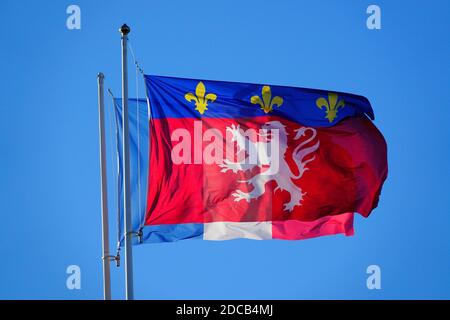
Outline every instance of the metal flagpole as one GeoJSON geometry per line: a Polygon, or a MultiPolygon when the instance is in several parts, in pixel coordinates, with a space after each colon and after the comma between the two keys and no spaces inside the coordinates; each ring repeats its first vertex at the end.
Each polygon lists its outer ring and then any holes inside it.
{"type": "Polygon", "coordinates": [[[107,188],[106,154],[105,139],[104,114],[104,88],[103,90],[104,77],[103,73],[98,73],[98,100],[99,122],[99,132],[100,154],[101,185],[101,195],[102,197],[101,202],[102,224],[102,253],[103,275],[103,291],[105,300],[111,300],[110,273],[109,237],[108,207],[107,188]]]}
{"type": "Polygon", "coordinates": [[[127,63],[127,36],[131,29],[125,24],[119,29],[122,35],[121,39],[122,51],[122,115],[123,137],[123,176],[124,210],[125,249],[125,270],[126,300],[134,300],[133,283],[132,250],[132,239],[133,235],[132,231],[131,214],[130,183],[130,168],[129,145],[129,133],[128,110],[128,86],[127,63]]]}

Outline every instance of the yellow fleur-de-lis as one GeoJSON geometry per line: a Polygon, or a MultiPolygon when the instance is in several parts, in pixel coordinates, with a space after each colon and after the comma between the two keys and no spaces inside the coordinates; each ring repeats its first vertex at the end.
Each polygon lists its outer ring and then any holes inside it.
{"type": "Polygon", "coordinates": [[[250,100],[252,104],[258,104],[260,105],[262,110],[266,113],[268,113],[272,111],[274,106],[276,105],[279,107],[283,104],[283,100],[284,99],[279,96],[272,97],[270,86],[263,86],[262,91],[262,100],[260,96],[256,95],[251,97],[251,100],[250,100]]]}
{"type": "Polygon", "coordinates": [[[343,100],[339,100],[338,102],[338,95],[334,93],[329,92],[328,95],[328,101],[324,98],[323,97],[319,98],[316,100],[316,104],[319,109],[326,108],[326,113],[325,118],[327,118],[331,124],[334,120],[337,116],[338,110],[339,108],[343,108],[345,105],[345,101],[343,100]]]}
{"type": "Polygon", "coordinates": [[[202,114],[207,110],[208,102],[214,102],[217,98],[218,97],[214,94],[210,93],[206,94],[206,89],[204,84],[200,81],[196,86],[195,95],[194,94],[190,92],[185,95],[185,99],[189,102],[195,101],[196,110],[201,114],[202,114]]]}

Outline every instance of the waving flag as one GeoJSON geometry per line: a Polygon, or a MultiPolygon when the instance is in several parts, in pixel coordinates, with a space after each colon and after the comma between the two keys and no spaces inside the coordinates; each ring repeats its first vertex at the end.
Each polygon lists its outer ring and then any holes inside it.
{"type": "MultiPolygon", "coordinates": [[[[128,102],[129,110],[128,114],[129,118],[129,124],[130,142],[129,146],[130,158],[130,178],[133,230],[141,230],[143,226],[146,206],[147,182],[149,162],[149,119],[148,104],[146,99],[138,99],[130,98],[128,102]]],[[[116,126],[117,130],[116,135],[118,155],[118,163],[119,173],[117,181],[119,189],[119,194],[117,198],[118,204],[118,236],[120,244],[123,244],[123,236],[124,232],[123,225],[123,184],[122,167],[123,163],[122,126],[122,99],[116,97],[113,101],[115,106],[116,126]]]]}
{"type": "Polygon", "coordinates": [[[150,112],[148,141],[149,156],[142,162],[149,177],[145,194],[146,203],[141,214],[133,216],[136,231],[140,230],[142,242],[160,242],[194,238],[221,240],[237,238],[264,239],[302,239],[339,233],[353,235],[353,216],[356,211],[366,218],[377,205],[382,186],[387,174],[387,150],[384,138],[372,122],[374,115],[368,99],[360,96],[337,92],[280,86],[149,76],[145,76],[150,112]]]}

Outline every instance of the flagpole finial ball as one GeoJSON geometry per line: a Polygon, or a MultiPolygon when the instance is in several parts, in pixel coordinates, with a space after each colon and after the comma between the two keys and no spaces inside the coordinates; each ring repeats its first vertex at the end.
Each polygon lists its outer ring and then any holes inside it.
{"type": "Polygon", "coordinates": [[[119,31],[120,31],[122,35],[126,35],[131,31],[130,27],[126,24],[124,24],[120,27],[119,31]]]}
{"type": "Polygon", "coordinates": [[[98,78],[104,79],[102,78],[104,78],[104,74],[101,72],[98,73],[98,78]]]}

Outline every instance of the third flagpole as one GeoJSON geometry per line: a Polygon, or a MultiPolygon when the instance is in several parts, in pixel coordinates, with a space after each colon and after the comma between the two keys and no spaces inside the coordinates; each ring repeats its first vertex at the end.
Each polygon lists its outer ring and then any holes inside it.
{"type": "Polygon", "coordinates": [[[125,251],[125,272],[126,300],[134,300],[133,281],[132,244],[133,237],[131,215],[131,207],[130,170],[129,141],[128,103],[128,85],[127,62],[127,36],[131,29],[125,24],[120,29],[121,36],[122,60],[122,115],[123,137],[123,176],[124,210],[125,251]]]}

